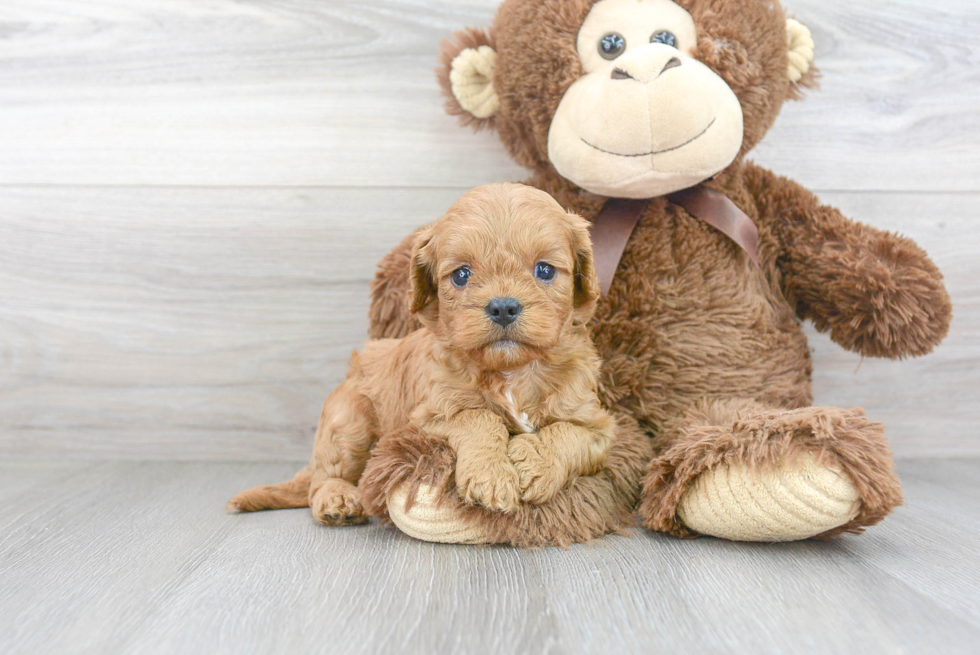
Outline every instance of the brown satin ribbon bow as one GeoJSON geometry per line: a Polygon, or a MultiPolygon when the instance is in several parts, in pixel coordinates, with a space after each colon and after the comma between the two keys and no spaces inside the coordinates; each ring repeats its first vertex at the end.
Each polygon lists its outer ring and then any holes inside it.
{"type": "MultiPolygon", "coordinates": [[[[609,198],[591,226],[595,270],[599,277],[602,294],[607,294],[629,239],[650,200],[638,200],[609,198]]],[[[754,263],[758,264],[758,230],[754,222],[723,193],[703,186],[699,186],[667,196],[669,201],[681,206],[690,214],[722,232],[743,249],[754,263]]]]}

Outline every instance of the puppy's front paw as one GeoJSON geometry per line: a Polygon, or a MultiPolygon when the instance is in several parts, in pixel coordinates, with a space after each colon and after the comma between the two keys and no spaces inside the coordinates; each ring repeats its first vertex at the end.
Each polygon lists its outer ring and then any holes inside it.
{"type": "Polygon", "coordinates": [[[564,485],[567,480],[563,468],[555,459],[551,450],[538,436],[531,434],[522,434],[511,438],[508,447],[508,455],[516,467],[523,501],[533,504],[540,504],[551,500],[564,485]]]}
{"type": "Polygon", "coordinates": [[[478,504],[493,510],[508,512],[515,510],[520,502],[520,490],[517,472],[509,461],[492,462],[480,461],[472,461],[464,462],[457,460],[455,477],[458,490],[464,501],[471,504],[478,504]]]}
{"type": "Polygon", "coordinates": [[[358,489],[348,481],[337,479],[331,479],[324,482],[311,499],[310,505],[315,519],[322,524],[329,526],[353,525],[366,523],[368,518],[360,502],[358,489]]]}

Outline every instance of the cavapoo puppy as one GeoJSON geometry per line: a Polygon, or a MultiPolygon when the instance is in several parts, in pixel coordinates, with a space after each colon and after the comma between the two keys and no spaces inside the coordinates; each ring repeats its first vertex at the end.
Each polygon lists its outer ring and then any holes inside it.
{"type": "Polygon", "coordinates": [[[411,310],[421,318],[424,327],[402,339],[374,340],[352,356],[346,380],[325,400],[310,463],[289,482],[247,490],[229,500],[228,509],[243,511],[310,506],[316,520],[327,525],[357,524],[368,520],[357,486],[378,438],[410,426],[446,443],[455,454],[455,487],[465,502],[505,513],[516,510],[521,502],[540,504],[549,501],[574,477],[599,472],[605,465],[616,429],[614,420],[600,405],[596,393],[599,362],[586,328],[599,294],[586,221],[565,211],[547,193],[519,184],[499,184],[472,189],[418,237],[411,255],[411,310]]]}

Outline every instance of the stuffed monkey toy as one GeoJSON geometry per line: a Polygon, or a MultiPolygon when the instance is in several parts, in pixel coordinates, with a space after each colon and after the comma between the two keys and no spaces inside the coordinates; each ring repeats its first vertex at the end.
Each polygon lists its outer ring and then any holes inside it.
{"type": "MultiPolygon", "coordinates": [[[[927,354],[947,335],[952,307],[939,270],[912,240],[852,221],[800,185],[745,160],[773,124],[785,100],[799,100],[816,79],[811,33],[773,0],[505,0],[489,30],[467,29],[443,44],[438,72],[449,112],[471,127],[495,130],[510,155],[532,173],[526,183],[548,192],[569,210],[590,220],[603,295],[591,327],[601,358],[600,399],[613,413],[636,420],[654,447],[642,484],[639,512],[647,528],[683,537],[710,535],[733,540],[784,541],[859,532],[883,519],[903,499],[883,427],[859,409],[812,406],[811,361],[800,321],[808,319],[840,345],[864,356],[896,359],[927,354]]],[[[388,480],[380,499],[395,522],[419,533],[466,535],[449,541],[507,541],[487,533],[488,521],[452,497],[451,463],[425,473],[401,451],[378,454],[404,475],[388,480]]],[[[372,337],[403,336],[418,325],[407,305],[409,237],[382,261],[373,288],[372,337]]],[[[507,525],[510,536],[537,529],[531,511],[507,525]]]]}

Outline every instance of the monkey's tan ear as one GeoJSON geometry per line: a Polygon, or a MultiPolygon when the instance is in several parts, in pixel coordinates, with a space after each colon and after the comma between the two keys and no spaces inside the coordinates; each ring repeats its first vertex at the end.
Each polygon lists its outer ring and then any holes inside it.
{"type": "Polygon", "coordinates": [[[440,62],[437,73],[443,92],[447,99],[446,109],[449,114],[460,116],[463,125],[471,125],[478,129],[493,126],[494,117],[499,107],[499,99],[493,84],[493,75],[497,56],[494,48],[492,35],[480,29],[468,28],[454,34],[453,38],[443,41],[440,52],[440,62]]]}
{"type": "Polygon", "coordinates": [[[417,315],[422,322],[428,326],[434,324],[438,316],[438,286],[435,277],[435,259],[434,246],[432,242],[433,233],[432,229],[428,228],[419,233],[412,247],[410,275],[411,300],[410,307],[411,313],[417,315]]]}
{"type": "Polygon", "coordinates": [[[787,74],[795,93],[799,94],[801,88],[815,86],[817,76],[817,69],[813,66],[815,45],[810,31],[805,25],[794,19],[786,19],[786,32],[788,55],[788,65],[787,74]]]}

